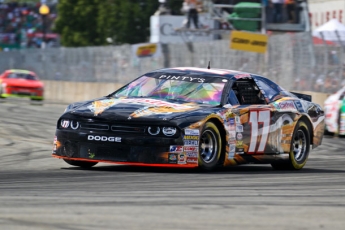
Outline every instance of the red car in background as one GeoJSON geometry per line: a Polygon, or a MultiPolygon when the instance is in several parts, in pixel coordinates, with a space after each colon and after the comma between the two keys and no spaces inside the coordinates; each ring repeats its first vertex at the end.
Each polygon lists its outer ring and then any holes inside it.
{"type": "Polygon", "coordinates": [[[32,100],[43,100],[44,86],[43,82],[40,81],[38,77],[34,72],[26,70],[15,69],[11,69],[3,72],[0,76],[0,98],[15,97],[26,97],[32,100]]]}

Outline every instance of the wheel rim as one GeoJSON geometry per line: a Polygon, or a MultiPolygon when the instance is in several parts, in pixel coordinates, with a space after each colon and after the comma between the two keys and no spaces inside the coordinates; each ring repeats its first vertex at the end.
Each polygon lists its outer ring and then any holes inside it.
{"type": "Polygon", "coordinates": [[[296,134],[293,140],[292,150],[294,154],[295,159],[296,161],[300,161],[305,156],[307,148],[307,142],[305,133],[300,128],[296,134]]]}
{"type": "Polygon", "coordinates": [[[208,130],[205,130],[202,135],[200,139],[200,155],[202,159],[205,163],[209,163],[213,161],[216,158],[218,149],[216,136],[215,135],[212,131],[208,130]]]}

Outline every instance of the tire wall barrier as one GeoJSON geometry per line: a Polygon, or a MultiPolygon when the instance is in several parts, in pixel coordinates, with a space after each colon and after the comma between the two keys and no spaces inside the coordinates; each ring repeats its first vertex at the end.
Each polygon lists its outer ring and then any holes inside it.
{"type": "MultiPolygon", "coordinates": [[[[91,82],[82,82],[60,81],[43,81],[45,85],[44,97],[46,101],[65,103],[69,104],[74,102],[87,100],[107,95],[113,92],[119,88],[123,86],[123,84],[117,83],[91,82]]],[[[312,101],[318,103],[322,108],[324,103],[329,94],[306,91],[298,91],[301,93],[307,94],[312,96],[312,101]]]]}

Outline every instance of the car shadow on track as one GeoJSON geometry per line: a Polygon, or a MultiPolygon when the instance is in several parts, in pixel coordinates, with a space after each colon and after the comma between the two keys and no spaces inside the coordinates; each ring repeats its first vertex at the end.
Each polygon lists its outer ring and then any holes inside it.
{"type": "Polygon", "coordinates": [[[302,174],[332,174],[345,173],[345,170],[330,169],[320,168],[314,168],[306,167],[300,170],[274,170],[271,166],[267,165],[245,165],[229,167],[219,168],[212,171],[205,171],[197,168],[193,169],[181,168],[173,168],[151,167],[134,166],[122,165],[115,165],[105,166],[96,166],[88,169],[77,167],[65,167],[60,169],[66,170],[87,171],[92,171],[107,172],[105,171],[114,172],[131,172],[154,173],[170,173],[187,174],[194,173],[201,174],[199,173],[218,174],[293,174],[297,173],[302,174]]]}

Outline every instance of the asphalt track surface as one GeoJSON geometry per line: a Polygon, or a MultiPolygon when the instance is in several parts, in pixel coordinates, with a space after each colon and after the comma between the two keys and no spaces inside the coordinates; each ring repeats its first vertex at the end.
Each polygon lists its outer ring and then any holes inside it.
{"type": "Polygon", "coordinates": [[[299,171],[275,171],[268,165],[254,165],[238,166],[207,173],[191,170],[134,167],[100,164],[90,170],[84,170],[67,165],[63,160],[52,158],[51,152],[57,118],[62,114],[65,105],[54,104],[32,105],[27,100],[7,100],[0,104],[0,147],[1,151],[0,164],[0,230],[24,229],[33,230],[50,229],[54,230],[143,229],[275,229],[297,230],[312,229],[345,229],[345,139],[326,137],[322,146],[313,150],[306,167],[299,171]]]}

